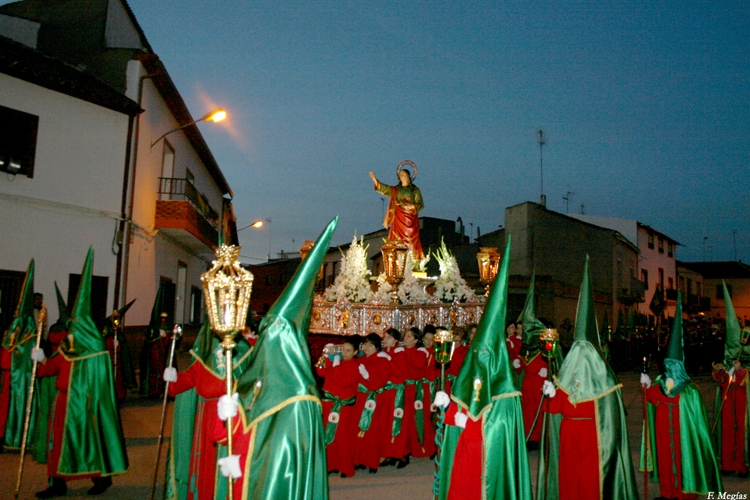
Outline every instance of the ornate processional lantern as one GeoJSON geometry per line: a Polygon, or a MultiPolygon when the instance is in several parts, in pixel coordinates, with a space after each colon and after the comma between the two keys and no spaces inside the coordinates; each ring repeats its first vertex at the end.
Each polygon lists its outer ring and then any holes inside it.
{"type": "MultiPolygon", "coordinates": [[[[240,247],[221,244],[216,251],[216,257],[210,270],[201,275],[201,279],[211,327],[215,334],[222,339],[221,345],[224,350],[226,362],[226,372],[227,396],[232,397],[232,361],[231,356],[232,350],[235,346],[234,338],[245,326],[253,280],[253,275],[241,267],[238,258],[240,247]]],[[[228,456],[232,455],[232,425],[230,416],[227,420],[227,442],[228,456]]],[[[233,478],[229,475],[228,498],[232,500],[233,478]]]]}
{"type": "Polygon", "coordinates": [[[392,286],[391,297],[391,301],[394,303],[398,302],[398,297],[397,293],[399,284],[404,280],[405,269],[408,250],[408,245],[402,240],[386,240],[381,249],[386,276],[386,281],[392,286]]]}
{"type": "Polygon", "coordinates": [[[455,348],[455,342],[453,332],[449,330],[439,330],[434,337],[434,347],[435,359],[441,366],[441,390],[445,391],[445,365],[451,362],[455,348]]]}
{"type": "Polygon", "coordinates": [[[548,360],[554,357],[559,346],[559,334],[557,329],[551,328],[545,328],[540,335],[541,351],[542,355],[548,360]]]}
{"type": "Polygon", "coordinates": [[[494,281],[497,274],[501,256],[497,251],[497,247],[480,247],[480,250],[477,254],[478,267],[479,267],[480,280],[485,286],[485,292],[484,296],[488,298],[491,285],[494,281]]]}

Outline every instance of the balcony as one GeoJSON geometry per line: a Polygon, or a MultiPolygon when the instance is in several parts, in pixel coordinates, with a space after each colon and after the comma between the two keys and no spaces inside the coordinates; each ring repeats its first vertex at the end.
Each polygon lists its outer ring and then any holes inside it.
{"type": "Polygon", "coordinates": [[[617,300],[623,304],[628,304],[641,303],[645,301],[645,283],[635,278],[630,278],[629,286],[622,286],[618,287],[619,292],[618,292],[617,300]]]}
{"type": "Polygon", "coordinates": [[[156,203],[155,227],[159,229],[191,250],[202,253],[212,249],[218,242],[218,231],[219,217],[215,210],[210,206],[206,197],[195,189],[193,184],[186,179],[172,178],[160,178],[159,197],[156,203]]]}

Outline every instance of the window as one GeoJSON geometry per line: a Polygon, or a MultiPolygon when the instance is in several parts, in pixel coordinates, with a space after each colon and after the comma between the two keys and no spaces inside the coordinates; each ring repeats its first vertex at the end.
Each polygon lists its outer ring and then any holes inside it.
{"type": "Polygon", "coordinates": [[[161,174],[162,180],[160,200],[170,200],[172,194],[177,186],[175,186],[173,181],[174,169],[175,153],[174,149],[166,139],[163,142],[162,173],[161,174]]]}
{"type": "Polygon", "coordinates": [[[660,236],[658,239],[658,252],[662,254],[664,253],[664,241],[660,236]]]}
{"type": "Polygon", "coordinates": [[[652,234],[648,234],[648,248],[653,249],[654,249],[654,235],[652,234]]]}
{"type": "Polygon", "coordinates": [[[649,286],[648,279],[648,271],[644,269],[642,270],[641,271],[641,281],[643,281],[645,289],[646,290],[648,290],[649,286]]]}
{"type": "Polygon", "coordinates": [[[201,324],[201,314],[202,294],[201,290],[197,287],[191,285],[191,294],[190,317],[190,322],[193,324],[201,324]]]}
{"type": "Polygon", "coordinates": [[[194,174],[188,169],[186,169],[186,178],[187,182],[194,185],[194,174]]]}
{"type": "Polygon", "coordinates": [[[33,179],[39,117],[20,111],[0,106],[0,171],[16,175],[24,175],[33,179]]]}
{"type": "MultiPolygon", "coordinates": [[[[722,300],[724,299],[723,286],[721,285],[716,285],[716,298],[722,300]]],[[[730,298],[732,297],[732,286],[728,284],[726,285],[730,298]]]]}
{"type": "Polygon", "coordinates": [[[673,257],[674,249],[674,245],[670,243],[668,243],[667,246],[667,253],[668,257],[673,257]]]}
{"type": "Polygon", "coordinates": [[[663,268],[659,268],[658,271],[658,275],[657,286],[662,289],[664,289],[664,272],[663,268]]]}
{"type": "Polygon", "coordinates": [[[673,288],[674,290],[674,282],[672,277],[668,278],[668,289],[672,290],[673,288]]]}

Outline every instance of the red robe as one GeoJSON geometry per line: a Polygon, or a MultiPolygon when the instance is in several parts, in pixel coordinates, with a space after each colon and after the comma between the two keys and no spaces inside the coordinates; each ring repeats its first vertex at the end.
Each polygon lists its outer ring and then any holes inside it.
{"type": "Polygon", "coordinates": [[[669,397],[663,394],[658,383],[645,391],[647,401],[655,406],[655,418],[654,422],[656,442],[656,454],[658,466],[658,472],[660,491],[661,496],[668,498],[676,498],[682,500],[690,500],[698,498],[695,494],[686,494],[682,492],[680,424],[680,410],[679,405],[680,395],[669,397]],[[673,471],[673,467],[677,471],[677,475],[673,471]]]}
{"type": "MultiPolygon", "coordinates": [[[[558,391],[554,398],[549,399],[549,412],[563,415],[560,427],[558,480],[559,500],[596,499],[600,497],[599,482],[599,449],[595,417],[595,401],[580,402],[576,405],[572,405],[564,392],[558,391]]],[[[547,403],[545,402],[541,411],[547,411],[547,403]]],[[[544,417],[541,413],[540,419],[544,417]]]]}
{"type": "Polygon", "coordinates": [[[748,371],[742,368],[734,374],[730,385],[726,370],[713,371],[713,375],[720,387],[723,404],[721,411],[721,469],[727,471],[736,471],[747,475],[748,469],[745,460],[745,444],[746,436],[748,371]]]}
{"type": "Polygon", "coordinates": [[[429,426],[431,429],[429,393],[422,395],[422,404],[416,402],[417,384],[422,390],[423,386],[422,380],[424,371],[427,367],[429,354],[426,348],[413,348],[405,348],[404,352],[405,364],[405,378],[407,382],[405,389],[404,416],[402,424],[402,432],[406,433],[406,446],[405,455],[411,454],[415,457],[431,456],[435,452],[434,433],[431,440],[424,429],[429,426]],[[418,425],[423,436],[423,443],[419,444],[418,425]],[[421,423],[416,420],[417,412],[421,412],[422,419],[421,423]],[[417,381],[414,383],[407,383],[411,381],[417,381]]]}
{"type": "MultiPolygon", "coordinates": [[[[524,422],[525,435],[529,436],[542,399],[542,386],[547,378],[538,375],[542,368],[548,369],[548,364],[540,354],[536,354],[527,365],[522,359],[522,367],[525,372],[522,387],[522,410],[524,422]]],[[[529,439],[528,442],[539,442],[541,438],[542,428],[542,413],[539,411],[539,416],[529,439]]]]}
{"type": "MultiPolygon", "coordinates": [[[[483,469],[482,454],[482,448],[483,440],[482,435],[483,419],[475,421],[468,418],[465,427],[461,433],[457,443],[452,468],[447,500],[476,500],[482,498],[482,482],[481,477],[483,469]]],[[[465,410],[460,409],[455,403],[451,403],[445,414],[445,425],[455,425],[455,414],[460,411],[465,414],[465,410]]]]}
{"type": "MultiPolygon", "coordinates": [[[[386,422],[384,432],[381,437],[380,446],[380,456],[386,458],[391,458],[402,459],[406,453],[406,444],[404,428],[406,416],[404,407],[404,414],[401,425],[401,429],[398,435],[393,436],[392,431],[394,420],[396,389],[392,388],[384,391],[385,399],[386,422]]],[[[396,385],[403,385],[405,381],[405,359],[404,348],[384,348],[384,351],[391,356],[391,373],[389,379],[389,383],[396,385]]]]}
{"type": "Polygon", "coordinates": [[[469,345],[460,345],[455,348],[451,362],[446,366],[446,379],[445,392],[450,395],[451,391],[452,382],[459,374],[465,358],[469,350],[469,345]]]}
{"type": "MultiPolygon", "coordinates": [[[[252,429],[245,431],[243,421],[239,413],[237,416],[232,418],[232,425],[233,429],[232,438],[232,455],[239,455],[239,463],[242,476],[239,478],[234,478],[233,487],[233,499],[237,500],[241,500],[245,486],[245,482],[248,476],[247,463],[248,456],[252,451],[250,447],[252,435],[252,429]]],[[[225,422],[219,419],[217,414],[214,415],[214,424],[212,436],[213,440],[222,445],[227,445],[227,431],[225,422]]],[[[213,500],[213,492],[211,496],[205,497],[200,496],[200,500],[213,500]]],[[[219,473],[218,480],[228,481],[228,479],[219,473]]]]}
{"type": "Polygon", "coordinates": [[[55,397],[54,408],[50,417],[48,436],[52,436],[52,447],[49,454],[47,464],[48,476],[61,477],[66,480],[81,479],[96,477],[100,477],[101,473],[70,476],[58,474],[58,468],[63,437],[65,429],[65,421],[72,363],[59,353],[49,358],[43,363],[38,364],[37,377],[58,376],[54,386],[58,392],[55,397]]]}
{"type": "MultiPolygon", "coordinates": [[[[355,417],[355,431],[352,448],[354,465],[363,465],[372,469],[378,469],[380,462],[380,441],[386,433],[386,426],[389,421],[385,402],[386,398],[383,392],[377,395],[375,401],[376,406],[373,412],[369,429],[363,432],[359,427],[359,420],[365,407],[368,393],[358,392],[354,413],[355,417]]],[[[391,373],[391,364],[387,354],[383,353],[377,353],[367,357],[359,358],[362,365],[367,369],[369,376],[367,380],[360,377],[359,383],[366,388],[368,392],[379,390],[385,386],[391,373]]],[[[391,428],[387,428],[388,434],[391,428]]]]}
{"type": "MultiPolygon", "coordinates": [[[[328,471],[337,470],[349,478],[354,475],[354,465],[352,445],[359,419],[354,405],[342,405],[334,439],[326,448],[327,466],[328,471]]],[[[347,361],[341,361],[339,365],[334,367],[328,360],[324,368],[317,368],[318,375],[325,378],[323,390],[343,400],[356,397],[360,378],[358,357],[347,361]]],[[[322,405],[324,424],[326,428],[332,423],[328,420],[335,403],[323,397],[322,405]]]]}
{"type": "MultiPolygon", "coordinates": [[[[523,341],[523,336],[514,335],[506,338],[506,344],[508,351],[509,359],[512,365],[515,359],[520,359],[520,355],[523,341]]],[[[519,374],[521,369],[516,369],[519,374]]]]}
{"type": "Polygon", "coordinates": [[[12,357],[11,352],[0,346],[0,438],[4,438],[10,403],[10,389],[12,357]]]}
{"type": "MultiPolygon", "coordinates": [[[[188,492],[188,499],[201,500],[205,498],[213,499],[215,489],[217,452],[213,430],[217,413],[218,398],[226,393],[226,378],[219,378],[205,368],[202,363],[196,361],[184,372],[178,373],[176,382],[170,383],[168,391],[170,398],[193,388],[203,400],[199,400],[196,412],[193,443],[190,444],[192,451],[190,468],[193,475],[196,479],[195,489],[198,493],[198,497],[194,496],[192,487],[188,492]]],[[[187,447],[189,443],[178,443],[187,447]]]]}

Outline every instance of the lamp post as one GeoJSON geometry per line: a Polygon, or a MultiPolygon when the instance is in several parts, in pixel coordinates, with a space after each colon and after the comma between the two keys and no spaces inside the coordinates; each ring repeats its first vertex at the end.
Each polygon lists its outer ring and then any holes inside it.
{"type": "MultiPolygon", "coordinates": [[[[216,258],[211,269],[202,275],[203,291],[208,310],[208,315],[211,327],[215,334],[222,339],[221,346],[224,350],[226,365],[226,380],[227,396],[232,397],[232,349],[236,346],[234,339],[238,332],[244,328],[252,289],[253,275],[248,271],[241,267],[238,258],[240,247],[221,244],[216,251],[216,258]]],[[[227,420],[227,456],[232,456],[232,420],[230,416],[227,420]]],[[[233,479],[231,474],[228,478],[228,499],[233,500],[233,479]]]]}
{"type": "Polygon", "coordinates": [[[166,136],[174,132],[185,128],[195,124],[202,121],[207,121],[211,120],[217,122],[224,120],[228,116],[225,110],[219,108],[205,115],[201,118],[193,121],[184,125],[177,127],[163,134],[158,138],[151,144],[151,148],[160,140],[166,136]]]}

